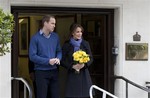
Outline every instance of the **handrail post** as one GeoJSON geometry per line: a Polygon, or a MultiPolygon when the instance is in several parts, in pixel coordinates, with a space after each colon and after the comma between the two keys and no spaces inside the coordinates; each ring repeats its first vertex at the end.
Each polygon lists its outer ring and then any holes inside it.
{"type": "Polygon", "coordinates": [[[103,97],[101,98],[106,98],[106,93],[103,92],[103,97]]]}
{"type": "MultiPolygon", "coordinates": [[[[150,92],[148,92],[148,98],[150,98],[150,92]]],[[[150,88],[150,87],[148,88],[149,90],[150,88]]]]}
{"type": "MultiPolygon", "coordinates": [[[[144,82],[146,83],[146,87],[150,90],[150,82],[144,82]]],[[[148,92],[148,98],[150,98],[150,92],[148,92]]]]}
{"type": "Polygon", "coordinates": [[[24,83],[24,98],[27,98],[26,93],[27,93],[26,86],[24,83]]]}
{"type": "Polygon", "coordinates": [[[128,98],[128,82],[126,82],[126,98],[128,98]]]}

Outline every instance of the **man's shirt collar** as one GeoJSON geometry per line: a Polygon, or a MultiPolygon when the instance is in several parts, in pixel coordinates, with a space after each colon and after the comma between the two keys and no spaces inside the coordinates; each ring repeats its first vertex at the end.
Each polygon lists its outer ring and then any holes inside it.
{"type": "Polygon", "coordinates": [[[45,35],[43,31],[42,33],[42,30],[38,31],[40,32],[40,35],[42,35],[46,38],[50,38],[51,33],[48,34],[50,35],[45,35]]]}

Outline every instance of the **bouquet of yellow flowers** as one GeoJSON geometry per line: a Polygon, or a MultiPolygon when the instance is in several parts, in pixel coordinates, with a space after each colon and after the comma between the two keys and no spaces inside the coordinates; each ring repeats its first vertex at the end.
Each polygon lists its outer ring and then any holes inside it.
{"type": "MultiPolygon", "coordinates": [[[[89,55],[85,53],[87,52],[80,50],[79,50],[73,53],[73,59],[76,65],[77,63],[81,64],[88,63],[86,62],[90,61],[89,55]]],[[[79,70],[78,71],[79,73],[79,70]]]]}

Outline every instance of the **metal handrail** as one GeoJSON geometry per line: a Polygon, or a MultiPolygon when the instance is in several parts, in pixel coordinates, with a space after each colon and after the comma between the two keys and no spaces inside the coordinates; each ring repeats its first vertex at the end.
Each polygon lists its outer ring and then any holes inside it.
{"type": "Polygon", "coordinates": [[[114,95],[101,88],[97,87],[99,86],[93,85],[90,87],[89,94],[90,94],[90,98],[93,98],[92,92],[93,88],[94,88],[102,92],[103,92],[103,97],[101,98],[106,98],[106,95],[108,95],[113,98],[119,98],[114,95]]]}
{"type": "MultiPolygon", "coordinates": [[[[128,98],[128,83],[134,86],[147,92],[148,92],[149,95],[150,91],[150,89],[146,87],[141,86],[133,82],[122,76],[114,76],[115,79],[121,79],[125,81],[126,83],[126,98],[128,98]]],[[[148,95],[148,98],[150,98],[150,96],[148,95]]]]}
{"type": "Polygon", "coordinates": [[[32,90],[30,86],[27,81],[23,78],[19,77],[11,77],[11,80],[18,80],[24,83],[24,91],[25,89],[24,94],[25,97],[26,93],[26,86],[29,92],[29,98],[32,98],[32,90]]]}

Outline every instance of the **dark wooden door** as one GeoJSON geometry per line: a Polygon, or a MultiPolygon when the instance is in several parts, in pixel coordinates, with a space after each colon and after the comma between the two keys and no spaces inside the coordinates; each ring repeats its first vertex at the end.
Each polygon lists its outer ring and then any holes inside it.
{"type": "MultiPolygon", "coordinates": [[[[92,14],[90,15],[88,14],[87,16],[86,14],[82,16],[83,24],[85,29],[85,33],[84,36],[86,40],[90,43],[91,49],[93,56],[94,60],[92,65],[90,67],[90,73],[92,78],[93,84],[98,86],[106,90],[109,90],[108,86],[112,84],[109,84],[109,83],[111,80],[110,76],[109,78],[109,73],[112,73],[113,76],[113,74],[109,69],[114,64],[110,61],[112,61],[111,46],[113,46],[113,31],[110,32],[111,27],[109,27],[109,24],[112,24],[111,18],[108,17],[110,16],[106,14],[102,14],[98,15],[99,14],[93,15],[92,14]],[[111,39],[109,39],[109,37],[111,34],[111,39]],[[107,48],[110,47],[110,49],[107,48]]],[[[99,98],[102,94],[100,92],[96,91],[96,98],[99,98]]],[[[111,89],[110,92],[112,92],[111,89]]]]}

